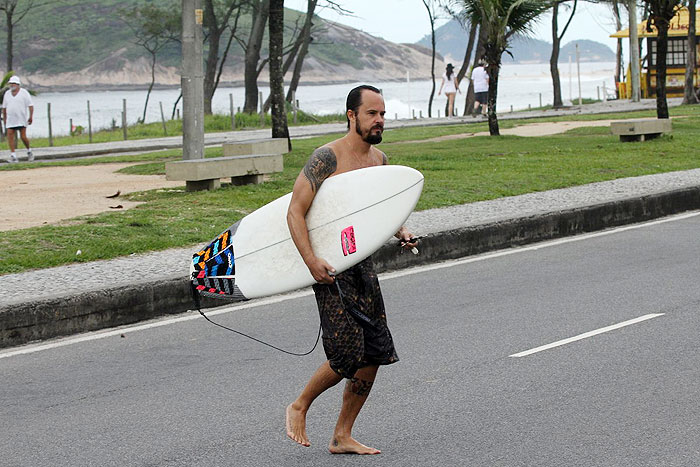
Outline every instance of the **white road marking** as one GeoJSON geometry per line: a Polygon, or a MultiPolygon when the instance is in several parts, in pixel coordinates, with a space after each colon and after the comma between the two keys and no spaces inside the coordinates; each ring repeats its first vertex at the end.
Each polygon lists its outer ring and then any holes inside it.
{"type": "MultiPolygon", "coordinates": [[[[581,235],[543,242],[530,246],[509,249],[458,260],[451,260],[435,264],[410,268],[380,275],[381,281],[472,263],[561,245],[567,243],[585,240],[627,231],[690,218],[700,215],[700,210],[654,221],[616,228],[604,231],[581,235]]],[[[60,338],[47,343],[28,344],[15,349],[0,350],[0,359],[29,354],[88,341],[97,340],[122,334],[145,330],[201,318],[200,314],[190,314],[173,318],[163,318],[156,321],[138,325],[125,326],[107,331],[98,331],[70,337],[60,338]]],[[[313,295],[313,291],[309,288],[303,290],[212,310],[206,312],[207,316],[211,316],[283,302],[287,300],[313,295]]]]}
{"type": "Polygon", "coordinates": [[[547,350],[557,347],[565,345],[611,331],[635,324],[664,315],[664,313],[658,313],[654,314],[649,314],[633,319],[609,326],[588,332],[569,338],[558,341],[545,345],[511,355],[508,357],[520,358],[518,357],[523,357],[547,350]]]}

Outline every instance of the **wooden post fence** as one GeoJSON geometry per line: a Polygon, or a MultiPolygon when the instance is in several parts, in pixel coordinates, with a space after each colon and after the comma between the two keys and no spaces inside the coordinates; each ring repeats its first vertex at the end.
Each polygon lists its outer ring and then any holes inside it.
{"type": "Polygon", "coordinates": [[[92,134],[91,115],[90,102],[88,99],[87,103],[88,123],[88,125],[89,143],[92,143],[92,134]]]}
{"type": "Polygon", "coordinates": [[[166,122],[164,114],[162,101],[159,101],[160,110],[162,123],[164,134],[164,136],[167,136],[167,131],[166,122]]]}
{"type": "Polygon", "coordinates": [[[231,123],[231,127],[234,131],[236,127],[235,120],[234,103],[232,94],[229,94],[230,105],[231,123]]]}
{"type": "Polygon", "coordinates": [[[49,146],[52,147],[53,145],[52,127],[51,116],[51,103],[47,103],[47,107],[48,127],[48,132],[49,146]]]}
{"type": "Polygon", "coordinates": [[[127,103],[126,99],[123,99],[122,121],[123,137],[124,140],[127,140],[127,111],[126,109],[127,103]]]}

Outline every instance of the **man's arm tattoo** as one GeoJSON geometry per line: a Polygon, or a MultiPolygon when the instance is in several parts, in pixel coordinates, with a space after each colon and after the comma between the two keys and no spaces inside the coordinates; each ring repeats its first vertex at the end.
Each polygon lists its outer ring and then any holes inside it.
{"type": "Polygon", "coordinates": [[[337,170],[337,160],[333,150],[327,147],[316,149],[304,167],[303,172],[305,176],[309,181],[314,192],[316,192],[325,179],[337,170]]]}
{"type": "Polygon", "coordinates": [[[373,381],[368,381],[353,377],[354,378],[349,379],[346,385],[348,391],[355,394],[359,396],[364,396],[368,395],[373,385],[373,381]]]}

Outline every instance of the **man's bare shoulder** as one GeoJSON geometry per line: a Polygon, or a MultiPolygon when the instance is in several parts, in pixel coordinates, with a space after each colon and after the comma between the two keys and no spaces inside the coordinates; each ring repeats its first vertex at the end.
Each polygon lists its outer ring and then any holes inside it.
{"type": "Polygon", "coordinates": [[[334,173],[337,169],[337,157],[331,145],[326,145],[319,148],[314,151],[304,167],[303,172],[305,176],[310,183],[313,191],[316,192],[325,179],[334,173]]]}

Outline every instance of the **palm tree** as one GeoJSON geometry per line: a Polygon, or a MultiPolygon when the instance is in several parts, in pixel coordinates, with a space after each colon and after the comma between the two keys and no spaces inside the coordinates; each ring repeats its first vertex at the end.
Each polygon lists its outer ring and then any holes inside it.
{"type": "Polygon", "coordinates": [[[656,70],[657,78],[656,89],[657,111],[657,118],[661,119],[665,119],[669,118],[668,106],[666,96],[666,85],[667,65],[666,61],[668,45],[668,31],[671,19],[675,16],[676,10],[681,4],[681,0],[645,0],[649,10],[649,20],[647,24],[648,30],[653,25],[657,30],[656,70]]]}
{"type": "Polygon", "coordinates": [[[487,71],[489,75],[488,114],[489,130],[491,135],[500,135],[499,130],[496,109],[498,82],[502,54],[506,51],[513,36],[517,34],[526,34],[530,32],[533,21],[552,7],[552,0],[453,0],[454,4],[462,7],[462,14],[472,23],[480,24],[485,30],[486,36],[484,58],[487,63],[487,71]]]}

